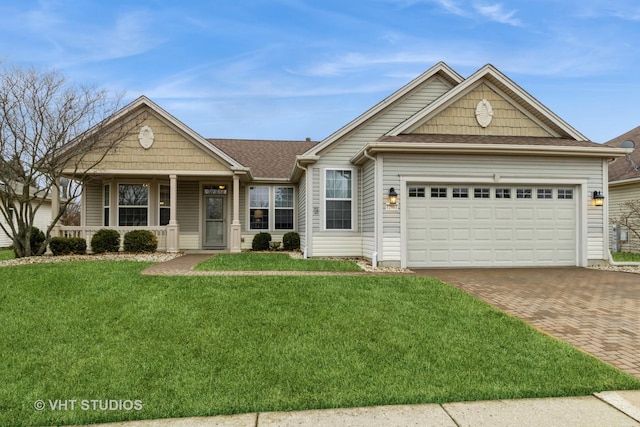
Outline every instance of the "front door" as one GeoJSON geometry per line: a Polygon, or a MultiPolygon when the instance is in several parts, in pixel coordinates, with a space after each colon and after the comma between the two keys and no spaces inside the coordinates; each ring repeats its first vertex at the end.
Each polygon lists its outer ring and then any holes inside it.
{"type": "Polygon", "coordinates": [[[220,249],[226,247],[226,235],[225,196],[221,195],[209,195],[205,197],[205,233],[203,247],[209,249],[220,249]]]}

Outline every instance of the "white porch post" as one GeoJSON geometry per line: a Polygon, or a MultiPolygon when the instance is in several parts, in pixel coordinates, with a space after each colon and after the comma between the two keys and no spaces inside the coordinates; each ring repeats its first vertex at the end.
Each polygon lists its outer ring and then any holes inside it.
{"type": "Polygon", "coordinates": [[[166,249],[167,253],[175,253],[179,251],[179,226],[177,222],[177,175],[170,175],[170,219],[167,226],[166,249]]]}
{"type": "Polygon", "coordinates": [[[241,227],[239,219],[239,203],[240,199],[239,188],[239,176],[234,174],[233,179],[233,215],[230,233],[230,253],[237,253],[241,252],[241,227]]]}

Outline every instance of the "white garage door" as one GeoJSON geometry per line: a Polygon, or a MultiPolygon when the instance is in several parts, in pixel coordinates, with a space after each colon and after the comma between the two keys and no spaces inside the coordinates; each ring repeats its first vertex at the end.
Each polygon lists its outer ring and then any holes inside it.
{"type": "Polygon", "coordinates": [[[436,185],[410,184],[408,188],[406,241],[407,267],[491,266],[557,266],[577,264],[576,250],[577,244],[576,187],[530,186],[436,185]]]}

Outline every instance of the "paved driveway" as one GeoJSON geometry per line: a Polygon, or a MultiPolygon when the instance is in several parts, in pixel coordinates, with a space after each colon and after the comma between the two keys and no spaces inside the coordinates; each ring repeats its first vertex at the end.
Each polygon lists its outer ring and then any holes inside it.
{"type": "Polygon", "coordinates": [[[416,274],[434,276],[463,290],[533,325],[539,329],[567,342],[635,376],[640,378],[640,275],[636,274],[580,268],[532,268],[492,269],[415,269],[416,274]]]}

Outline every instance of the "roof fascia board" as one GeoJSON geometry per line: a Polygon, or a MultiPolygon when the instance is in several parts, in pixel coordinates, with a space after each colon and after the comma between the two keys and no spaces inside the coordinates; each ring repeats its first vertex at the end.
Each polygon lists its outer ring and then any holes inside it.
{"type": "Polygon", "coordinates": [[[405,133],[410,129],[416,126],[426,118],[432,111],[439,111],[449,105],[456,100],[463,94],[486,77],[493,78],[513,92],[521,99],[543,114],[548,119],[577,141],[589,141],[586,137],[568,124],[498,70],[492,64],[487,64],[451,90],[416,114],[387,133],[387,135],[394,136],[405,133]]]}
{"type": "Polygon", "coordinates": [[[342,137],[351,132],[416,88],[434,76],[439,75],[455,86],[463,82],[463,78],[444,62],[440,62],[435,65],[389,96],[329,136],[322,141],[316,146],[304,153],[306,154],[315,155],[323,150],[342,137]]]}
{"type": "Polygon", "coordinates": [[[552,156],[594,157],[609,158],[625,156],[625,151],[617,148],[601,147],[580,147],[524,145],[482,144],[436,143],[402,143],[386,142],[384,143],[371,143],[366,145],[355,154],[350,160],[354,164],[362,164],[366,158],[365,153],[371,154],[384,153],[420,153],[443,154],[476,154],[487,155],[491,154],[506,155],[529,155],[552,156]]]}
{"type": "Polygon", "coordinates": [[[630,178],[622,180],[616,181],[610,181],[609,184],[610,187],[624,186],[625,185],[640,184],[640,177],[636,177],[634,178],[630,178]]]}

